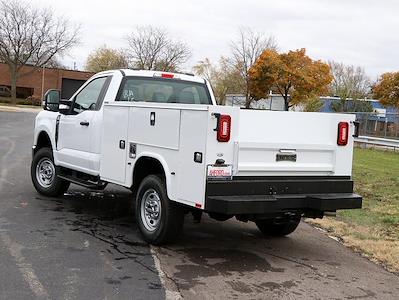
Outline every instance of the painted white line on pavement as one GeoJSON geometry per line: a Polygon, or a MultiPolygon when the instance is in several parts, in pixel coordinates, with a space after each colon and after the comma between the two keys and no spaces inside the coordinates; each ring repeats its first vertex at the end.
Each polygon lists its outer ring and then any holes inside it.
{"type": "Polygon", "coordinates": [[[16,242],[11,240],[10,236],[5,232],[0,232],[0,238],[7,248],[7,249],[16,262],[19,270],[32,291],[38,299],[48,299],[50,298],[48,293],[43,286],[39,280],[32,267],[32,265],[27,262],[25,258],[22,254],[21,251],[24,247],[16,242]]]}
{"type": "Polygon", "coordinates": [[[73,299],[77,299],[78,297],[78,292],[76,288],[76,287],[79,282],[79,277],[77,273],[81,270],[78,268],[69,268],[64,282],[65,290],[66,290],[64,295],[62,299],[67,300],[73,299]]]}
{"type": "Polygon", "coordinates": [[[8,156],[14,151],[15,147],[15,142],[8,138],[2,138],[1,136],[0,141],[4,141],[10,143],[10,145],[7,152],[4,154],[0,162],[1,162],[0,167],[1,165],[0,180],[0,191],[1,191],[3,186],[3,182],[5,182],[8,180],[6,179],[8,171],[6,163],[7,163],[8,156]]]}
{"type": "Polygon", "coordinates": [[[169,278],[167,276],[161,267],[160,261],[156,254],[156,249],[152,246],[150,246],[150,250],[153,258],[154,260],[155,267],[158,272],[158,273],[161,283],[165,290],[165,294],[166,300],[177,300],[184,299],[178,290],[178,289],[175,283],[169,278]]]}

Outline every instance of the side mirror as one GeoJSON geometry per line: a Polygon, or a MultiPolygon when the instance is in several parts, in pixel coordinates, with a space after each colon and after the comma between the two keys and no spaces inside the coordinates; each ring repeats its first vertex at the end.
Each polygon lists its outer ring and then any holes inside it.
{"type": "Polygon", "coordinates": [[[60,97],[60,92],[59,90],[51,89],[52,90],[48,90],[44,96],[43,105],[43,109],[46,110],[50,111],[57,112],[59,111],[60,97]]]}
{"type": "Polygon", "coordinates": [[[62,114],[66,114],[64,115],[70,114],[71,107],[72,101],[68,100],[65,100],[61,99],[59,103],[59,109],[58,111],[62,114]]]}

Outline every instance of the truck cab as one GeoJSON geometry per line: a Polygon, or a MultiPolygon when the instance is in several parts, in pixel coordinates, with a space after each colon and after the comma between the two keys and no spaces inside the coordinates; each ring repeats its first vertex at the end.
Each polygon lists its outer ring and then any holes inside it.
{"type": "Polygon", "coordinates": [[[254,221],[262,232],[268,235],[286,235],[295,230],[301,217],[323,217],[325,212],[361,207],[361,197],[353,193],[352,169],[353,137],[356,133],[356,124],[353,115],[338,114],[241,110],[236,107],[217,106],[208,81],[194,75],[151,71],[115,70],[98,73],[91,78],[68,100],[61,100],[59,91],[51,90],[46,93],[43,111],[38,114],[35,124],[31,173],[33,183],[38,192],[48,196],[62,196],[71,182],[92,189],[103,189],[110,182],[133,190],[132,198],[135,202],[136,220],[145,240],[156,245],[174,240],[183,224],[184,215],[189,212],[198,217],[204,211],[217,220],[226,220],[234,216],[241,221],[254,221]]]}

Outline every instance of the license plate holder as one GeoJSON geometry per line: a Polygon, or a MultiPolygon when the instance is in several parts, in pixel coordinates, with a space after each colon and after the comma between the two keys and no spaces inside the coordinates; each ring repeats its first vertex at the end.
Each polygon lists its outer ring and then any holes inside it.
{"type": "Polygon", "coordinates": [[[207,178],[211,180],[231,180],[233,175],[232,166],[233,165],[208,165],[207,168],[207,178]]]}

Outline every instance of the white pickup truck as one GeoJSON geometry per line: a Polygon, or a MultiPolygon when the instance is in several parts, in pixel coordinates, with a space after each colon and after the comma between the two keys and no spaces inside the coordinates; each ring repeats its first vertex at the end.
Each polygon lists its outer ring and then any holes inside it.
{"type": "Polygon", "coordinates": [[[115,70],[98,73],[91,78],[68,101],[60,100],[60,92],[54,89],[47,92],[44,101],[44,110],[37,115],[35,123],[31,175],[34,186],[39,193],[52,197],[62,195],[72,183],[92,189],[104,189],[108,182],[132,189],[137,224],[145,240],[153,244],[166,243],[176,238],[182,227],[185,214],[191,212],[198,220],[204,211],[212,218],[222,221],[234,216],[241,221],[254,221],[263,234],[278,236],[287,235],[295,230],[303,216],[317,218],[340,209],[361,208],[362,198],[353,192],[352,169],[353,144],[357,126],[354,115],[338,114],[241,110],[237,107],[217,106],[210,85],[206,80],[192,75],[150,71],[115,70]]]}

